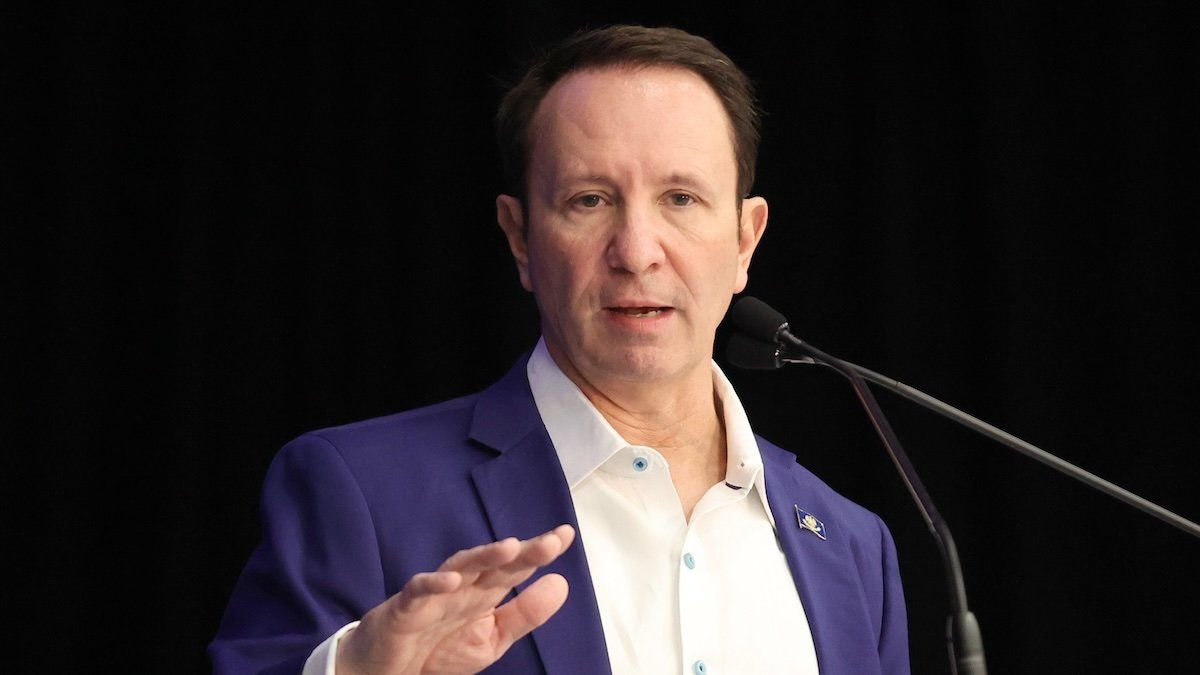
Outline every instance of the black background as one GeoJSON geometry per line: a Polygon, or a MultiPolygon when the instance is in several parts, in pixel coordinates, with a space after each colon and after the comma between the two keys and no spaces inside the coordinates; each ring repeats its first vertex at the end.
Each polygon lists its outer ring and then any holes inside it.
{"type": "MultiPolygon", "coordinates": [[[[3,11],[3,299],[4,463],[8,616],[20,625],[6,649],[28,671],[92,670],[118,663],[140,672],[198,672],[237,574],[257,539],[256,501],[267,463],[280,445],[304,430],[407,409],[483,388],[538,336],[533,303],[520,288],[493,213],[499,175],[490,121],[504,83],[532,50],[577,28],[619,22],[676,25],[710,37],[756,79],[768,115],[756,190],[771,202],[771,220],[747,289],[787,312],[797,333],[829,351],[904,380],[1193,519],[1200,518],[1194,425],[1198,386],[1194,339],[1198,165],[1198,13],[1193,3],[961,3],[870,6],[848,3],[640,3],[620,10],[579,3],[508,2],[480,7],[326,3],[237,6],[129,4],[3,11]]],[[[1169,672],[1195,658],[1200,542],[887,394],[879,396],[957,538],[993,673],[1169,672]]],[[[845,494],[883,515],[896,536],[908,602],[914,673],[948,673],[941,637],[947,604],[934,544],[846,386],[832,374],[813,370],[731,374],[756,427],[845,494]]]]}

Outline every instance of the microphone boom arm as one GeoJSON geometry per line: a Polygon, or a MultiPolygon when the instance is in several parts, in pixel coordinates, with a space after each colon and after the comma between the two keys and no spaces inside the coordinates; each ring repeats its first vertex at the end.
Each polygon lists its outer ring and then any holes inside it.
{"type": "MultiPolygon", "coordinates": [[[[937,413],[1043,464],[1196,537],[1200,537],[1200,525],[1116,485],[944,402],[908,385],[861,366],[838,359],[839,364],[851,370],[864,379],[937,413]]],[[[798,359],[781,355],[780,360],[785,363],[813,363],[809,357],[798,359]]],[[[839,370],[834,366],[817,359],[817,363],[839,370]]]]}
{"type": "Polygon", "coordinates": [[[785,322],[776,332],[776,340],[795,348],[817,363],[832,368],[848,379],[889,455],[901,476],[938,546],[945,570],[952,611],[947,622],[947,646],[953,673],[965,675],[986,675],[987,671],[981,635],[977,620],[968,607],[964,581],[956,547],[949,528],[939,513],[862,375],[850,364],[823,352],[792,335],[785,322]]]}
{"type": "Polygon", "coordinates": [[[793,335],[784,316],[757,298],[746,296],[733,305],[730,316],[741,332],[731,337],[728,347],[730,361],[743,368],[774,370],[786,363],[813,363],[829,367],[848,379],[889,455],[902,477],[938,546],[945,570],[952,609],[947,625],[947,643],[952,668],[955,674],[986,675],[986,666],[978,623],[967,607],[965,587],[956,548],[948,527],[938,512],[867,384],[870,381],[1065,474],[1188,533],[1200,537],[1200,526],[914,388],[870,370],[827,354],[793,335]],[[789,347],[796,351],[789,356],[789,347]]]}

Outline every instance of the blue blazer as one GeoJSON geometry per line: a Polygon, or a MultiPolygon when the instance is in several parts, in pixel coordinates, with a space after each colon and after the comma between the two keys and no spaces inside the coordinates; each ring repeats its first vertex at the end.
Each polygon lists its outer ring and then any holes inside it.
{"type": "MultiPolygon", "coordinates": [[[[500,381],[482,393],[421,409],[303,435],[282,448],[269,469],[262,498],[263,539],[241,575],[209,652],[217,673],[299,672],[311,651],[329,635],[399,591],[413,574],[434,569],[457,550],[511,536],[529,538],[563,523],[578,524],[567,482],[532,397],[526,374],[526,356],[500,381]]],[[[839,495],[796,462],[794,455],[759,438],[767,493],[780,540],[808,620],[821,674],[908,673],[907,624],[892,536],[877,516],[839,495]],[[798,525],[795,505],[822,520],[828,539],[824,540],[798,525]]],[[[601,621],[581,539],[543,571],[562,574],[571,586],[566,604],[547,623],[514,645],[487,673],[574,675],[610,673],[601,621]]]]}

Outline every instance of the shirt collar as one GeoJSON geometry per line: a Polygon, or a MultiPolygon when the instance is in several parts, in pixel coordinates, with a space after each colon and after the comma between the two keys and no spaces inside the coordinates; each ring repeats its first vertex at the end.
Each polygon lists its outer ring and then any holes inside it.
{"type": "MultiPolygon", "coordinates": [[[[615,454],[630,445],[607,421],[569,378],[561,371],[548,352],[543,337],[538,343],[527,363],[527,374],[534,400],[558,456],[570,489],[574,490],[578,484],[615,454]]],[[[731,384],[714,361],[712,367],[715,395],[722,405],[727,447],[727,471],[725,480],[729,487],[749,491],[755,487],[773,524],[762,480],[762,461],[760,451],[745,412],[731,384]]]]}
{"type": "Polygon", "coordinates": [[[562,372],[549,354],[542,337],[527,362],[527,373],[535,402],[559,458],[569,487],[573,490],[584,479],[612,456],[629,445],[603,417],[572,381],[562,372]]]}

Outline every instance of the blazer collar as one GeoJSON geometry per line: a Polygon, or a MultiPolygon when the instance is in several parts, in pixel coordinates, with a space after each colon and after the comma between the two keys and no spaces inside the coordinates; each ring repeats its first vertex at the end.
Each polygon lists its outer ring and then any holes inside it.
{"type": "Polygon", "coordinates": [[[768,501],[777,523],[777,533],[803,605],[815,646],[821,675],[868,673],[878,670],[877,663],[864,664],[864,648],[857,636],[865,637],[871,632],[863,627],[871,625],[864,608],[861,586],[849,536],[848,524],[841,517],[845,508],[830,502],[831,491],[814,476],[798,464],[794,455],[760,438],[759,443],[763,458],[768,501]],[[799,526],[796,506],[823,521],[826,540],[799,526]]]}
{"type": "Polygon", "coordinates": [[[570,548],[535,576],[517,587],[519,592],[545,573],[560,573],[569,583],[567,603],[545,624],[534,631],[532,637],[548,675],[589,674],[603,675],[610,672],[602,625],[571,495],[556,453],[538,413],[526,376],[527,353],[500,381],[479,395],[468,436],[501,454],[474,467],[472,477],[497,540],[511,536],[523,539],[535,536],[566,522],[576,528],[577,538],[570,548]]]}
{"type": "MultiPolygon", "coordinates": [[[[571,496],[557,456],[537,410],[526,375],[527,352],[502,379],[479,395],[470,428],[470,438],[498,452],[498,456],[475,467],[471,473],[497,540],[509,536],[529,538],[567,522],[577,529],[577,538],[569,550],[542,571],[563,574],[570,587],[568,599],[558,613],[532,635],[548,675],[611,672],[601,622],[571,496]]],[[[794,455],[758,437],[769,508],[809,624],[822,674],[854,673],[863,656],[862,646],[848,636],[859,635],[869,623],[860,601],[861,590],[846,528],[839,519],[840,509],[828,500],[829,490],[796,463],[794,455]],[[828,537],[825,541],[799,527],[795,511],[796,505],[823,520],[828,537]]],[[[537,577],[517,586],[521,591],[537,577]]]]}
{"type": "Polygon", "coordinates": [[[526,367],[531,352],[525,352],[501,379],[480,393],[477,399],[468,435],[471,439],[502,453],[506,451],[530,434],[543,426],[530,389],[526,372],[526,367]]]}

